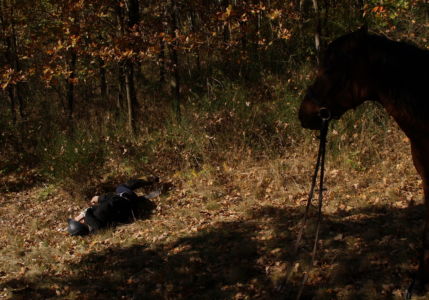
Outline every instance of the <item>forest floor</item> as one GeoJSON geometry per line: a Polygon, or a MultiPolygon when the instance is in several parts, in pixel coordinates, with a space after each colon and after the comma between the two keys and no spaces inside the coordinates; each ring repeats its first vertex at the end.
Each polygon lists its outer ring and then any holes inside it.
{"type": "Polygon", "coordinates": [[[311,267],[311,251],[316,215],[314,209],[299,255],[294,255],[294,245],[303,215],[315,157],[315,149],[298,149],[282,159],[248,159],[199,171],[188,171],[161,177],[161,183],[172,186],[169,190],[152,200],[156,206],[150,217],[85,237],[71,237],[64,230],[67,218],[75,215],[87,206],[89,199],[77,200],[57,187],[40,183],[33,170],[0,177],[0,299],[294,299],[300,289],[304,273],[309,275],[302,291],[302,299],[399,299],[410,281],[412,271],[416,269],[423,218],[421,182],[412,165],[408,142],[401,137],[396,143],[395,149],[385,149],[381,154],[382,162],[363,169],[348,167],[328,160],[326,175],[328,190],[325,194],[324,213],[316,265],[311,267]]]}

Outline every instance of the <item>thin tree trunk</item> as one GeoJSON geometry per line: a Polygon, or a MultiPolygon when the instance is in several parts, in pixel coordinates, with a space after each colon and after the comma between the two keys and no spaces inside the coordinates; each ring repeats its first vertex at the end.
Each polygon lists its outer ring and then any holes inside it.
{"type": "MultiPolygon", "coordinates": [[[[223,24],[223,40],[225,44],[229,43],[230,39],[230,29],[229,22],[223,24]]],[[[230,5],[229,0],[223,0],[222,3],[222,9],[226,10],[229,6],[230,5]]],[[[193,22],[192,23],[193,28],[194,26],[194,22],[193,22]]],[[[193,17],[192,16],[192,22],[193,21],[193,17]]]]}
{"type": "MultiPolygon", "coordinates": [[[[139,31],[138,24],[139,26],[140,18],[140,5],[139,0],[128,0],[127,4],[128,8],[128,28],[131,30],[135,30],[139,31]]],[[[144,83],[147,81],[142,71],[140,62],[136,62],[133,66],[133,70],[134,76],[136,81],[140,83],[144,83]]]]}
{"type": "Polygon", "coordinates": [[[71,121],[73,119],[75,96],[74,89],[76,77],[76,69],[77,55],[75,49],[71,48],[71,51],[70,56],[71,54],[70,62],[69,66],[70,74],[67,81],[67,97],[68,113],[68,117],[71,121]]]}
{"type": "Polygon", "coordinates": [[[108,93],[106,77],[106,70],[105,68],[103,59],[100,58],[98,59],[99,63],[99,72],[100,88],[100,92],[101,98],[105,101],[108,97],[108,93]]]}
{"type": "Polygon", "coordinates": [[[314,37],[316,52],[316,59],[318,65],[320,62],[320,44],[321,30],[321,26],[320,13],[317,0],[312,0],[313,4],[314,11],[315,15],[315,30],[314,37]]]}
{"type": "MultiPolygon", "coordinates": [[[[0,6],[0,19],[2,26],[2,30],[5,42],[7,46],[5,55],[12,69],[16,72],[20,72],[20,64],[18,56],[16,36],[15,26],[13,21],[14,11],[14,5],[10,2],[8,8],[4,1],[1,1],[0,6]],[[10,18],[9,20],[5,15],[6,8],[10,10],[9,14],[10,18]]],[[[11,100],[11,107],[13,107],[13,118],[14,124],[16,121],[16,98],[18,101],[18,108],[19,114],[22,120],[24,117],[24,103],[21,91],[22,83],[18,82],[9,88],[9,97],[11,100]]]]}
{"type": "MultiPolygon", "coordinates": [[[[128,127],[131,134],[134,135],[135,133],[135,111],[138,103],[136,93],[134,82],[134,67],[133,62],[129,59],[127,59],[124,64],[125,74],[125,82],[127,102],[128,120],[128,127]]],[[[139,13],[139,0],[127,0],[128,24],[128,28],[131,29],[139,23],[140,14],[139,13]]]]}
{"type": "Polygon", "coordinates": [[[135,88],[133,79],[134,77],[133,70],[133,66],[131,61],[127,61],[125,65],[125,79],[126,95],[127,101],[128,123],[128,127],[131,134],[134,135],[135,133],[135,113],[134,104],[136,101],[135,88]]]}
{"type": "MultiPolygon", "coordinates": [[[[271,19],[272,18],[267,18],[268,26],[268,34],[269,38],[268,42],[270,45],[273,41],[274,40],[273,23],[271,19]]],[[[271,70],[273,70],[275,66],[274,61],[274,54],[273,47],[270,47],[270,49],[268,53],[267,52],[268,58],[268,62],[271,70]]],[[[271,9],[271,1],[269,0],[267,2],[267,8],[269,12],[271,9]]]]}
{"type": "MultiPolygon", "coordinates": [[[[78,56],[77,55],[77,46],[72,46],[69,50],[70,61],[69,62],[69,71],[70,73],[66,83],[67,95],[66,93],[67,100],[68,112],[68,116],[70,123],[70,129],[73,130],[72,124],[71,122],[74,116],[75,96],[75,86],[77,77],[76,68],[78,56]]],[[[77,11],[73,11],[74,20],[70,28],[70,32],[74,35],[78,36],[80,34],[79,25],[79,16],[77,11]]]]}
{"type": "Polygon", "coordinates": [[[118,112],[122,111],[125,105],[124,106],[125,93],[126,95],[125,80],[124,70],[123,66],[119,65],[118,66],[118,73],[117,77],[118,83],[118,89],[117,100],[116,104],[118,112]]]}
{"type": "MultiPolygon", "coordinates": [[[[20,72],[21,70],[20,62],[18,56],[17,44],[15,27],[13,22],[11,22],[11,28],[12,34],[10,38],[11,52],[13,67],[17,72],[20,72]]],[[[19,116],[20,114],[21,119],[25,118],[24,117],[24,103],[22,95],[22,90],[23,84],[22,82],[18,82],[15,86],[15,94],[18,100],[19,116]]],[[[13,14],[13,12],[10,13],[13,14]]]]}
{"type": "MultiPolygon", "coordinates": [[[[198,27],[197,23],[195,10],[192,10],[191,15],[190,13],[191,25],[191,31],[196,34],[197,34],[197,27],[198,27]]],[[[195,50],[196,52],[196,63],[199,76],[200,74],[201,76],[201,67],[200,50],[198,46],[195,50]]],[[[225,37],[229,42],[230,36],[229,25],[226,27],[229,29],[225,29],[227,32],[227,37],[225,37]]]]}
{"type": "Polygon", "coordinates": [[[165,83],[165,44],[164,40],[161,39],[160,43],[160,47],[159,60],[159,79],[160,83],[165,83]]]}
{"type": "MultiPolygon", "coordinates": [[[[299,49],[306,49],[305,41],[304,24],[305,18],[306,16],[304,8],[304,0],[297,0],[297,6],[299,18],[298,23],[298,37],[299,49]]],[[[304,53],[305,56],[308,54],[304,53]]]]}
{"type": "MultiPolygon", "coordinates": [[[[246,22],[240,21],[239,21],[241,33],[241,42],[242,52],[241,56],[244,56],[247,60],[248,49],[247,44],[248,46],[247,33],[247,26],[246,22]]],[[[243,78],[247,80],[248,78],[248,71],[247,62],[243,62],[241,59],[240,66],[240,74],[243,78]]]]}
{"type": "Polygon", "coordinates": [[[8,90],[8,94],[10,101],[10,109],[12,117],[12,120],[13,124],[16,124],[17,119],[16,118],[15,101],[15,98],[13,86],[9,85],[7,89],[8,90]]]}
{"type": "MultiPolygon", "coordinates": [[[[120,61],[118,64],[118,71],[117,75],[118,81],[118,91],[117,100],[116,102],[118,114],[122,112],[124,105],[124,100],[126,97],[126,93],[124,68],[124,64],[120,61]]],[[[118,27],[118,38],[120,38],[125,35],[124,15],[124,11],[121,5],[118,3],[115,7],[117,23],[118,27]]]]}
{"type": "Polygon", "coordinates": [[[177,50],[173,45],[171,52],[171,58],[173,66],[173,69],[174,79],[171,86],[172,88],[172,94],[174,95],[173,100],[173,110],[176,115],[177,120],[180,121],[181,117],[180,104],[180,97],[181,99],[180,90],[180,82],[179,63],[177,50]]]}
{"type": "Polygon", "coordinates": [[[20,118],[23,119],[25,118],[25,113],[24,109],[25,105],[24,103],[24,99],[22,95],[23,85],[25,85],[21,82],[18,82],[15,87],[18,100],[18,107],[20,118]]]}
{"type": "Polygon", "coordinates": [[[178,29],[178,13],[176,4],[174,0],[171,0],[171,31],[175,38],[171,46],[170,52],[172,64],[173,76],[174,74],[173,80],[171,84],[173,99],[172,107],[178,121],[182,120],[181,119],[180,102],[181,95],[180,94],[180,75],[179,70],[178,45],[177,35],[178,29]]]}
{"type": "MultiPolygon", "coordinates": [[[[17,72],[21,72],[20,62],[18,57],[17,46],[15,27],[12,21],[11,26],[12,34],[10,38],[11,52],[13,67],[17,72]]],[[[23,83],[21,82],[17,82],[14,87],[15,91],[16,98],[18,99],[18,108],[19,114],[22,120],[24,117],[24,103],[22,95],[22,91],[23,83]]]]}
{"type": "MultiPolygon", "coordinates": [[[[324,7],[323,22],[321,22],[322,26],[324,30],[324,36],[326,37],[330,35],[330,29],[328,21],[330,17],[330,1],[328,0],[324,0],[324,7]]],[[[326,45],[325,45],[322,40],[322,49],[324,49],[326,45]]],[[[363,10],[361,14],[363,17],[363,10]]]]}
{"type": "Polygon", "coordinates": [[[427,0],[425,0],[425,5],[426,9],[425,13],[426,19],[426,23],[428,23],[429,21],[429,1],[427,0]]]}
{"type": "Polygon", "coordinates": [[[256,54],[257,61],[258,63],[258,67],[260,66],[261,62],[261,56],[259,42],[262,38],[261,34],[261,30],[262,26],[261,27],[262,19],[262,11],[259,11],[256,17],[257,19],[256,37],[256,41],[254,41],[254,47],[256,54]]]}

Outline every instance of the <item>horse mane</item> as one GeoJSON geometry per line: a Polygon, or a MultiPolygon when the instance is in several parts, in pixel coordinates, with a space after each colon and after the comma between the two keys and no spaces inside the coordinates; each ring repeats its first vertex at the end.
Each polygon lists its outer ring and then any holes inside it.
{"type": "Polygon", "coordinates": [[[406,111],[416,118],[420,119],[429,117],[429,96],[427,93],[427,87],[429,84],[429,51],[418,47],[408,42],[400,41],[394,41],[384,36],[373,34],[367,34],[368,40],[369,54],[368,52],[370,62],[375,70],[379,87],[382,92],[398,109],[402,109],[406,111]]]}

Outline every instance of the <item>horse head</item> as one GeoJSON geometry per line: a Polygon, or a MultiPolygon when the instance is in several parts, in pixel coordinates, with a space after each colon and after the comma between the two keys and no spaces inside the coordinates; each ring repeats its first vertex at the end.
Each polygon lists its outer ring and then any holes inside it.
{"type": "Polygon", "coordinates": [[[322,118],[329,118],[338,119],[348,110],[357,106],[366,100],[369,95],[367,87],[369,69],[367,44],[368,36],[367,28],[364,27],[359,30],[343,36],[335,40],[329,44],[317,73],[317,76],[313,84],[308,89],[299,109],[299,118],[303,127],[311,129],[320,129],[322,122],[322,118]]]}

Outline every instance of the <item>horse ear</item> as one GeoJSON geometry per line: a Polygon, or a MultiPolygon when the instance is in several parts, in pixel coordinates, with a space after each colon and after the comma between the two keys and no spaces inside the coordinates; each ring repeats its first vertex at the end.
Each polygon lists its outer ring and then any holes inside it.
{"type": "Polygon", "coordinates": [[[360,40],[365,39],[368,34],[368,27],[365,23],[359,30],[355,31],[353,35],[354,35],[354,37],[360,40]]]}
{"type": "Polygon", "coordinates": [[[364,35],[368,34],[368,26],[365,22],[365,24],[361,26],[361,28],[357,31],[360,33],[364,35]]]}

